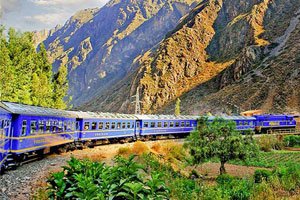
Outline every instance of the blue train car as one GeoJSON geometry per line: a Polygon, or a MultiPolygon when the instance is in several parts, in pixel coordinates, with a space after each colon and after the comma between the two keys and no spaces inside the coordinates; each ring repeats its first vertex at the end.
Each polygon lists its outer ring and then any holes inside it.
{"type": "MultiPolygon", "coordinates": [[[[253,130],[255,129],[255,124],[256,118],[252,117],[238,116],[223,116],[220,118],[222,118],[229,121],[234,121],[236,124],[236,129],[240,131],[253,130]]],[[[211,117],[210,118],[211,120],[211,117]]]]}
{"type": "Polygon", "coordinates": [[[74,140],[76,140],[75,129],[76,118],[77,117],[66,111],[54,109],[31,106],[13,103],[3,102],[3,103],[13,115],[12,125],[13,129],[12,129],[10,138],[11,142],[11,149],[10,151],[13,155],[15,161],[21,161],[28,155],[34,153],[42,154],[50,151],[50,147],[58,148],[67,144],[74,143],[74,140]]]}
{"type": "Polygon", "coordinates": [[[10,113],[7,110],[3,109],[4,105],[0,103],[0,175],[4,169],[5,167],[6,169],[6,161],[9,153],[10,147],[10,138],[9,140],[11,129],[11,123],[12,117],[10,113]]]}
{"type": "Polygon", "coordinates": [[[80,142],[88,146],[92,146],[98,143],[101,143],[107,140],[112,139],[135,139],[136,120],[134,115],[120,114],[105,113],[85,112],[75,112],[71,112],[77,115],[77,120],[79,128],[79,138],[78,142],[80,142]]]}
{"type": "Polygon", "coordinates": [[[277,129],[295,129],[296,127],[296,121],[292,115],[254,115],[254,116],[256,119],[256,130],[259,132],[265,132],[272,129],[272,130],[277,129]]]}
{"type": "Polygon", "coordinates": [[[185,116],[163,115],[136,115],[137,119],[137,123],[138,125],[136,129],[136,135],[143,137],[155,136],[164,135],[172,135],[176,136],[189,134],[192,131],[196,128],[197,122],[197,116],[185,116]]]}

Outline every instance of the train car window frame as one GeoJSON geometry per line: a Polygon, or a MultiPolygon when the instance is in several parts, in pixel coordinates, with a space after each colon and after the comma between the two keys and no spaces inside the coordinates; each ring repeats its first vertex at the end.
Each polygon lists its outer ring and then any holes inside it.
{"type": "Polygon", "coordinates": [[[4,129],[4,120],[0,120],[0,129],[4,129]]]}
{"type": "Polygon", "coordinates": [[[172,120],[169,125],[169,127],[174,127],[174,122],[172,120]]]}
{"type": "Polygon", "coordinates": [[[44,131],[45,125],[43,120],[39,120],[38,125],[38,133],[44,133],[44,131]]]}
{"type": "Polygon", "coordinates": [[[117,129],[121,129],[121,122],[118,122],[117,125],[117,129]]]}
{"type": "Polygon", "coordinates": [[[165,128],[168,127],[168,122],[165,121],[163,124],[164,129],[165,128]]]}
{"type": "Polygon", "coordinates": [[[111,129],[116,129],[116,122],[112,122],[111,125],[111,129]]]}
{"type": "Polygon", "coordinates": [[[126,122],[122,122],[122,129],[126,129],[126,122]]]}
{"type": "Polygon", "coordinates": [[[175,127],[180,127],[180,125],[179,121],[176,121],[175,123],[175,127]]]}
{"type": "Polygon", "coordinates": [[[149,122],[144,122],[144,123],[143,127],[146,128],[150,127],[149,126],[149,122]]]}
{"type": "Polygon", "coordinates": [[[182,126],[180,127],[185,127],[185,122],[183,121],[181,121],[180,125],[182,126]]]}
{"type": "Polygon", "coordinates": [[[37,121],[33,120],[31,121],[30,122],[30,133],[31,135],[36,134],[37,130],[37,121]]]}
{"type": "Polygon", "coordinates": [[[22,136],[26,136],[27,130],[27,120],[23,120],[22,122],[21,135],[22,136]]]}
{"type": "Polygon", "coordinates": [[[127,122],[127,128],[130,129],[131,127],[131,123],[129,122],[127,122]]]}
{"type": "Polygon", "coordinates": [[[46,133],[50,133],[51,131],[51,121],[47,120],[46,122],[45,120],[45,131],[46,133]]]}
{"type": "Polygon", "coordinates": [[[67,121],[64,121],[63,124],[63,130],[66,131],[67,129],[67,121]]]}
{"type": "Polygon", "coordinates": [[[157,122],[157,127],[160,128],[162,127],[162,122],[157,122]]]}
{"type": "Polygon", "coordinates": [[[76,121],[75,123],[75,127],[76,131],[79,131],[80,129],[79,121],[76,121]]]}
{"type": "Polygon", "coordinates": [[[84,122],[84,129],[85,131],[90,130],[90,122],[84,122]]]}
{"type": "Polygon", "coordinates": [[[151,122],[150,124],[150,128],[155,128],[155,124],[157,124],[155,122],[151,122]]]}
{"type": "Polygon", "coordinates": [[[91,130],[96,130],[97,128],[97,122],[92,122],[91,125],[91,130]]]}
{"type": "Polygon", "coordinates": [[[190,127],[191,125],[190,121],[187,121],[186,123],[186,127],[190,127]]]}
{"type": "Polygon", "coordinates": [[[105,127],[105,129],[110,129],[110,122],[106,122],[105,127]]]}
{"type": "Polygon", "coordinates": [[[104,124],[103,122],[99,122],[98,124],[98,128],[99,130],[103,130],[104,124]]]}

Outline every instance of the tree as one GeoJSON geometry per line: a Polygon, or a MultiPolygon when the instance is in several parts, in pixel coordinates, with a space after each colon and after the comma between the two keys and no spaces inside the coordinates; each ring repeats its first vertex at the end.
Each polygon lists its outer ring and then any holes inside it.
{"type": "Polygon", "coordinates": [[[54,79],[54,107],[57,108],[61,109],[65,109],[67,106],[63,99],[67,95],[68,89],[68,79],[67,81],[68,70],[66,66],[62,65],[61,65],[58,70],[57,74],[55,74],[54,79]]]}
{"type": "Polygon", "coordinates": [[[175,106],[175,115],[178,116],[180,115],[180,104],[181,100],[178,98],[177,98],[175,106]]]}
{"type": "Polygon", "coordinates": [[[245,161],[249,158],[256,156],[258,151],[258,147],[255,141],[252,136],[253,135],[251,131],[248,131],[244,137],[240,132],[236,130],[236,126],[235,122],[231,121],[227,121],[221,118],[217,118],[211,122],[206,118],[203,117],[198,120],[197,130],[193,131],[187,139],[187,145],[193,158],[194,164],[199,164],[204,162],[211,158],[215,157],[219,158],[221,164],[220,169],[220,174],[226,174],[225,163],[231,160],[238,159],[245,161]]]}

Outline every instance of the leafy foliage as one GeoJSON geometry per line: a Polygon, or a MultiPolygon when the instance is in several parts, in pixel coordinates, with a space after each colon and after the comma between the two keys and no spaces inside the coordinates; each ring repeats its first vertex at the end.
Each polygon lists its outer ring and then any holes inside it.
{"type": "Polygon", "coordinates": [[[288,136],[284,137],[284,142],[285,146],[290,147],[300,147],[300,136],[296,135],[290,135],[292,136],[288,136]]]}
{"type": "Polygon", "coordinates": [[[278,140],[275,136],[269,135],[262,135],[258,140],[258,144],[261,150],[266,152],[270,152],[272,150],[279,150],[283,148],[283,143],[278,140]]]}
{"type": "Polygon", "coordinates": [[[5,35],[4,31],[4,27],[0,27],[0,69],[1,73],[0,80],[1,87],[0,88],[0,101],[6,101],[22,103],[30,105],[58,108],[65,108],[66,106],[63,99],[66,95],[68,90],[68,86],[66,78],[67,76],[67,67],[61,67],[57,75],[53,76],[52,66],[48,60],[46,50],[43,44],[40,45],[39,52],[37,52],[33,44],[33,34],[28,32],[20,33],[11,28],[8,31],[8,36],[5,35]]]}
{"type": "Polygon", "coordinates": [[[163,175],[157,172],[152,172],[149,177],[145,177],[146,175],[143,166],[134,161],[134,156],[131,156],[127,159],[120,157],[116,157],[115,160],[116,165],[111,167],[104,164],[103,163],[93,162],[86,160],[81,161],[73,158],[68,162],[68,166],[64,166],[64,171],[52,174],[48,181],[50,185],[49,190],[49,197],[52,199],[112,199],[116,200],[119,199],[168,199],[169,195],[169,191],[161,177],[163,175]]]}
{"type": "Polygon", "coordinates": [[[221,118],[217,118],[210,123],[207,118],[200,118],[198,121],[198,125],[197,130],[191,133],[187,140],[187,144],[186,146],[190,149],[190,153],[193,157],[194,163],[197,164],[207,161],[209,159],[216,157],[220,159],[221,165],[220,170],[220,174],[226,173],[225,167],[225,163],[231,160],[237,159],[241,160],[245,160],[249,158],[257,156],[258,148],[252,136],[252,133],[247,133],[244,138],[236,128],[235,122],[227,121],[221,118]]]}
{"type": "Polygon", "coordinates": [[[178,98],[177,98],[175,106],[175,113],[173,113],[177,116],[181,115],[180,114],[180,106],[181,100],[178,98]]]}

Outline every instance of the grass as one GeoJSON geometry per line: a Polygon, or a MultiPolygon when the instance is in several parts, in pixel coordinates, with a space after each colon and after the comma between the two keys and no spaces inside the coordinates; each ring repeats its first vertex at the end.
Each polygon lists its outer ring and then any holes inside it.
{"type": "MultiPolygon", "coordinates": [[[[263,167],[270,168],[279,166],[283,166],[287,164],[288,163],[296,164],[300,163],[300,152],[282,151],[281,149],[281,151],[261,152],[260,153],[258,157],[258,158],[248,160],[246,164],[248,166],[263,167]]],[[[244,165],[245,165],[245,163],[244,162],[235,160],[230,162],[231,164],[244,165]]]]}

